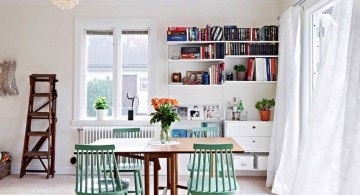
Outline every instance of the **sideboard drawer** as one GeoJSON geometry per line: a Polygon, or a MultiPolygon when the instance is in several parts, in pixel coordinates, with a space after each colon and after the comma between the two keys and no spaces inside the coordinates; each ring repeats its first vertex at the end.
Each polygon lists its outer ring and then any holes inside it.
{"type": "Polygon", "coordinates": [[[269,151],[270,146],[270,142],[271,138],[269,137],[233,137],[234,140],[246,151],[269,151]]]}
{"type": "Polygon", "coordinates": [[[227,137],[246,136],[271,136],[272,124],[271,122],[226,122],[225,125],[226,125],[225,130],[226,128],[225,136],[227,137]]]}

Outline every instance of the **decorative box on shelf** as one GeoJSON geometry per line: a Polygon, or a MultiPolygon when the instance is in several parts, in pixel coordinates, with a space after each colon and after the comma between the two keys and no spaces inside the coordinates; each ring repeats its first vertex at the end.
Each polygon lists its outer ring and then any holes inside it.
{"type": "Polygon", "coordinates": [[[235,170],[253,170],[254,168],[254,155],[249,153],[244,153],[242,154],[238,154],[234,155],[234,166],[235,170]]]}
{"type": "Polygon", "coordinates": [[[0,162],[0,180],[7,176],[11,174],[11,161],[9,161],[5,163],[4,162],[0,162]]]}
{"type": "Polygon", "coordinates": [[[261,170],[267,170],[269,154],[267,153],[255,153],[254,156],[255,156],[254,163],[256,169],[261,170]]]}

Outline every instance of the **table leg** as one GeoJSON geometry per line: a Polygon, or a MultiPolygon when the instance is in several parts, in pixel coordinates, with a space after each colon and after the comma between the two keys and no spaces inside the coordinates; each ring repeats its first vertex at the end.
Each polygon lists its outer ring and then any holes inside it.
{"type": "Polygon", "coordinates": [[[176,177],[175,172],[176,172],[175,169],[176,169],[175,166],[176,165],[175,160],[176,160],[175,155],[177,154],[172,154],[171,157],[171,166],[170,164],[171,170],[171,195],[177,195],[176,189],[176,185],[175,178],[176,177]]]}
{"type": "Polygon", "coordinates": [[[159,193],[159,178],[158,174],[160,163],[159,164],[159,159],[155,159],[154,162],[154,195],[158,195],[159,193]]]}
{"type": "Polygon", "coordinates": [[[150,180],[149,171],[149,166],[150,168],[149,159],[149,154],[144,154],[144,179],[145,183],[144,181],[145,187],[145,195],[150,195],[150,191],[149,186],[151,185],[149,185],[150,183],[149,178],[150,180]]]}
{"type": "Polygon", "coordinates": [[[175,167],[174,165],[175,172],[175,194],[178,194],[178,187],[177,189],[178,181],[178,154],[174,154],[175,160],[175,167]]]}
{"type": "Polygon", "coordinates": [[[167,189],[170,189],[171,183],[171,159],[169,158],[167,158],[167,184],[166,182],[167,189]]]}

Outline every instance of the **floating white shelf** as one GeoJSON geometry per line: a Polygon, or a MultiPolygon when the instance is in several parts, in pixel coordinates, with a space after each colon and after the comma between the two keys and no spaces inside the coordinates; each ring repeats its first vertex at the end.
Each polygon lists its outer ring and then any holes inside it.
{"type": "Polygon", "coordinates": [[[221,43],[279,43],[279,41],[167,41],[167,44],[170,45],[174,45],[195,44],[204,44],[221,43]]]}
{"type": "Polygon", "coordinates": [[[189,87],[187,88],[194,87],[210,87],[208,88],[217,87],[221,87],[224,85],[201,85],[203,84],[195,85],[188,85],[174,84],[168,84],[169,87],[189,87]]]}
{"type": "Polygon", "coordinates": [[[279,43],[279,41],[223,41],[226,43],[279,43]]]}
{"type": "Polygon", "coordinates": [[[240,85],[245,84],[275,84],[278,82],[276,81],[226,81],[225,80],[224,85],[238,85],[242,84],[240,85]]]}
{"type": "Polygon", "coordinates": [[[181,45],[190,44],[188,45],[195,44],[205,44],[220,43],[224,43],[224,41],[168,41],[167,44],[170,45],[181,45]]]}
{"type": "Polygon", "coordinates": [[[225,58],[278,58],[278,56],[276,55],[225,55],[225,58]]]}
{"type": "Polygon", "coordinates": [[[169,59],[168,62],[176,62],[180,63],[193,62],[221,62],[225,60],[223,59],[179,59],[177,60],[169,59]]]}

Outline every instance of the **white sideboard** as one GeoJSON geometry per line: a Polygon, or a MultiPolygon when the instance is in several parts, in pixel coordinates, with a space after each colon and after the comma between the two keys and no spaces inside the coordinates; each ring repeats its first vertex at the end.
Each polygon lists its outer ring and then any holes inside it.
{"type": "Polygon", "coordinates": [[[268,153],[270,148],[270,144],[272,127],[272,121],[224,121],[224,137],[231,137],[245,150],[245,154],[234,154],[234,165],[236,170],[266,170],[268,158],[268,153]]]}

